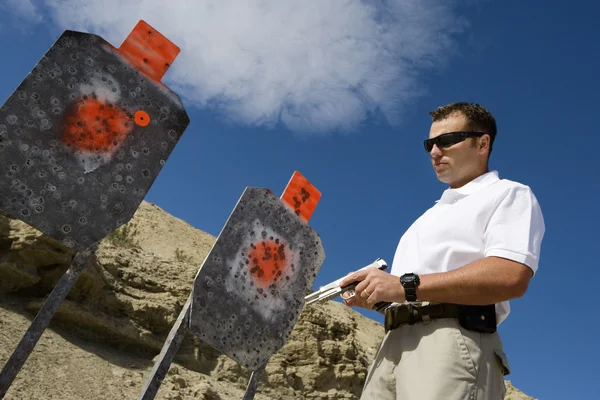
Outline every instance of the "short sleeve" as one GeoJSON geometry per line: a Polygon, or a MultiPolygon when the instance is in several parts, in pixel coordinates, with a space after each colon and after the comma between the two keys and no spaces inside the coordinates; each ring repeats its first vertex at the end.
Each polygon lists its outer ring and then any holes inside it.
{"type": "Polygon", "coordinates": [[[496,206],[486,228],[484,236],[485,244],[485,256],[496,256],[512,260],[526,265],[531,268],[534,274],[537,272],[540,255],[541,244],[545,231],[545,224],[540,206],[535,196],[529,187],[521,185],[509,188],[499,196],[496,202],[496,206]]]}

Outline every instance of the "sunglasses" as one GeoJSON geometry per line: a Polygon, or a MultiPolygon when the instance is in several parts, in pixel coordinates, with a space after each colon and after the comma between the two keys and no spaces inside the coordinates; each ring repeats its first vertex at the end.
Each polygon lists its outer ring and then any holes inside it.
{"type": "Polygon", "coordinates": [[[453,145],[463,141],[467,138],[474,137],[479,137],[487,133],[483,132],[451,132],[442,134],[434,138],[424,140],[424,146],[427,153],[431,152],[434,144],[438,146],[438,148],[445,148],[453,145]]]}

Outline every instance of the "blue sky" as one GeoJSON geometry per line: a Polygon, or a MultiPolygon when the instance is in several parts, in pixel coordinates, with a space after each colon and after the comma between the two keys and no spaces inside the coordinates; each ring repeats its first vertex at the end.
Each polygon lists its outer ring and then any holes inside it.
{"type": "MultiPolygon", "coordinates": [[[[496,116],[499,132],[490,164],[503,177],[530,185],[541,204],[546,226],[539,269],[525,297],[512,301],[512,315],[499,327],[513,372],[509,377],[520,390],[540,399],[593,398],[600,390],[596,374],[600,350],[595,319],[598,313],[594,304],[598,278],[597,227],[600,220],[595,205],[600,195],[598,151],[600,144],[597,119],[600,89],[597,17],[600,7],[592,2],[526,1],[468,1],[468,6],[439,11],[412,10],[426,22],[395,31],[396,38],[377,36],[371,28],[376,24],[361,12],[344,16],[306,2],[332,21],[341,30],[350,29],[363,18],[372,24],[351,33],[371,41],[386,40],[391,49],[406,45],[380,64],[368,61],[373,51],[348,59],[340,83],[355,75],[373,88],[371,100],[358,106],[345,102],[355,94],[332,86],[329,54],[340,49],[332,45],[315,58],[311,85],[286,87],[286,96],[275,97],[274,106],[263,102],[273,88],[290,81],[285,75],[278,83],[264,78],[262,68],[279,48],[284,61],[308,54],[301,47],[271,46],[258,65],[239,72],[214,67],[233,65],[210,48],[211,35],[186,39],[184,24],[176,30],[169,18],[156,16],[150,7],[128,10],[130,20],[113,20],[110,13],[95,16],[93,9],[69,10],[82,18],[67,14],[68,1],[54,1],[54,8],[24,2],[16,9],[14,0],[0,2],[0,44],[4,55],[0,64],[0,98],[3,103],[65,28],[88,27],[118,46],[135,21],[143,17],[168,36],[179,38],[183,52],[163,81],[182,90],[191,123],[146,199],[198,228],[217,236],[245,186],[267,187],[280,194],[295,169],[301,172],[324,194],[309,224],[321,235],[327,256],[314,287],[327,283],[381,256],[391,263],[398,240],[411,223],[437,200],[446,186],[437,181],[421,144],[430,127],[429,111],[450,101],[479,101],[496,116]],[[382,66],[381,73],[399,74],[400,79],[382,79],[369,71],[382,66]],[[242,94],[226,91],[245,79],[247,91],[242,94]],[[381,116],[360,116],[376,107],[383,110],[381,116]],[[205,64],[190,65],[199,54],[206,55],[205,64]],[[327,90],[319,93],[314,82],[320,82],[327,90]],[[325,71],[321,82],[314,71],[325,71]],[[231,103],[219,108],[218,99],[231,103]],[[304,100],[317,92],[321,97],[304,100]],[[287,120],[285,110],[294,110],[287,120]],[[441,45],[441,37],[452,41],[441,45]]],[[[220,32],[217,26],[212,46],[221,45],[241,32],[220,32]]],[[[391,12],[403,28],[402,12],[391,12]]],[[[433,10],[438,1],[424,2],[433,10]]],[[[176,11],[187,2],[170,5],[176,11]]],[[[365,312],[368,317],[380,320],[377,314],[365,312]]],[[[289,17],[290,10],[277,10],[289,17]]]]}

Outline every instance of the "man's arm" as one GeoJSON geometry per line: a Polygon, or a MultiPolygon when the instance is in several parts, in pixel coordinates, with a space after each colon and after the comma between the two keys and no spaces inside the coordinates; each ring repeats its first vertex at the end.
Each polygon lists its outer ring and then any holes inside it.
{"type": "Polygon", "coordinates": [[[421,282],[417,290],[417,298],[422,301],[451,303],[469,305],[486,305],[522,297],[526,292],[533,273],[531,269],[523,264],[507,259],[492,256],[480,259],[450,272],[430,274],[421,276],[421,282]]]}
{"type": "MultiPolygon", "coordinates": [[[[523,296],[527,290],[529,282],[533,274],[532,270],[523,264],[507,259],[496,257],[487,257],[475,261],[453,271],[439,273],[420,275],[420,284],[417,290],[417,297],[420,301],[452,303],[470,305],[487,305],[523,296]]],[[[340,282],[341,287],[355,280],[363,281],[355,287],[356,298],[345,302],[350,306],[365,306],[371,309],[377,302],[397,302],[401,303],[405,301],[405,293],[398,277],[379,270],[366,270],[353,273],[340,282]]]]}

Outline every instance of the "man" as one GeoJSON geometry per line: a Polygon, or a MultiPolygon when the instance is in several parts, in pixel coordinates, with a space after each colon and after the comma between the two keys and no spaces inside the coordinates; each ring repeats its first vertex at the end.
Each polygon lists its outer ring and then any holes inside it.
{"type": "Polygon", "coordinates": [[[354,296],[344,300],[347,305],[373,309],[380,301],[393,303],[385,311],[386,333],[366,380],[361,399],[437,400],[442,399],[502,399],[505,393],[504,376],[509,374],[509,366],[496,327],[510,314],[509,300],[523,296],[537,269],[545,226],[539,203],[529,187],[513,181],[499,178],[497,172],[488,170],[488,162],[496,134],[495,118],[479,104],[453,103],[431,112],[432,124],[425,146],[438,179],[449,185],[437,202],[412,224],[399,241],[390,273],[371,268],[350,274],[341,282],[340,287],[359,280],[354,296]]]}

